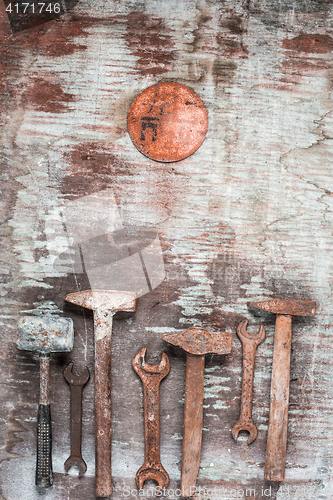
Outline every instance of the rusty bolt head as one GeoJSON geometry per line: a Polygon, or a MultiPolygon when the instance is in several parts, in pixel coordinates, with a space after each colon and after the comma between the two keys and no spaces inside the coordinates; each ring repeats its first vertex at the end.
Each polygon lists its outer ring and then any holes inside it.
{"type": "Polygon", "coordinates": [[[182,160],[195,152],[203,142],[208,128],[208,115],[204,103],[194,91],[186,86],[175,82],[162,82],[144,89],[134,100],[128,114],[127,124],[130,137],[137,149],[146,156],[154,160],[162,162],[172,162],[182,160]]]}
{"type": "Polygon", "coordinates": [[[174,345],[182,347],[186,351],[192,354],[199,355],[204,355],[208,353],[213,353],[221,355],[230,353],[232,348],[232,334],[224,332],[216,333],[212,333],[200,328],[190,328],[185,330],[181,333],[163,334],[162,338],[166,341],[174,345]]]}

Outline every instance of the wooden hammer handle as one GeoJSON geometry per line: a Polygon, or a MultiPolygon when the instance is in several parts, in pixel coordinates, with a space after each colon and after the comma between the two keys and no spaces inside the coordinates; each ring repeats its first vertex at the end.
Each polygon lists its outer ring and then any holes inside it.
{"type": "Polygon", "coordinates": [[[201,453],[203,414],[204,386],[204,377],[205,355],[195,355],[187,352],[186,365],[185,395],[184,416],[184,423],[181,470],[181,493],[183,497],[191,497],[195,493],[196,487],[196,483],[199,470],[201,453]]]}
{"type": "Polygon", "coordinates": [[[283,481],[285,476],[286,451],[289,396],[290,366],[291,344],[291,330],[292,316],[277,314],[276,320],[271,387],[269,418],[267,440],[265,471],[265,479],[272,481],[283,481]]]}

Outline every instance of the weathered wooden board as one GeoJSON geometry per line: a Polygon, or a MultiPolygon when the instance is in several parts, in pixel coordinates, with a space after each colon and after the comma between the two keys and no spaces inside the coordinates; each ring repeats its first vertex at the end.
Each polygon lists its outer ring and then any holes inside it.
{"type": "MultiPolygon", "coordinates": [[[[1,173],[1,316],[0,385],[1,498],[5,500],[35,500],[40,497],[34,485],[36,408],[38,399],[38,357],[17,350],[14,338],[19,315],[48,311],[72,317],[75,325],[75,347],[73,353],[51,356],[51,395],[54,443],[54,487],[42,496],[51,500],[94,498],[94,455],[93,376],[84,391],[83,455],[89,467],[84,478],[64,474],[63,464],[69,454],[69,390],[62,373],[69,360],[93,370],[93,321],[90,313],[64,303],[63,295],[90,287],[85,273],[61,272],[53,267],[46,228],[51,214],[59,206],[105,190],[113,193],[122,225],[147,226],[157,230],[163,251],[165,280],[140,298],[135,316],[115,319],[112,350],[113,499],[138,498],[134,475],[143,462],[143,420],[141,382],[130,366],[133,355],[144,346],[148,347],[148,361],[156,363],[164,349],[171,360],[171,372],[161,386],[161,460],[170,475],[169,498],[176,498],[180,480],[185,354],[161,340],[162,333],[195,325],[234,333],[233,353],[224,357],[206,356],[203,446],[197,498],[237,498],[286,500],[332,499],[333,494],[332,471],[333,377],[332,318],[333,257],[332,94],[333,6],[330,1],[308,0],[193,1],[187,0],[100,2],[79,1],[65,3],[67,11],[59,19],[13,33],[2,1],[0,5],[1,173]],[[198,152],[181,162],[166,164],[155,162],[139,154],[126,132],[126,116],[132,100],[141,90],[163,79],[188,85],[206,102],[209,118],[208,135],[198,152]],[[260,314],[254,317],[245,302],[269,296],[311,299],[319,303],[316,317],[294,320],[286,479],[282,485],[263,481],[274,327],[274,315],[260,314]],[[244,436],[236,443],[229,432],[239,416],[241,379],[241,344],[235,333],[239,321],[247,319],[253,332],[263,323],[268,335],[257,351],[253,416],[260,432],[256,441],[248,447],[244,436]],[[207,493],[213,487],[226,489],[227,493],[207,493]]],[[[95,214],[80,213],[82,225],[90,229],[95,214]]],[[[143,495],[148,496],[153,484],[148,484],[143,495]]]]}

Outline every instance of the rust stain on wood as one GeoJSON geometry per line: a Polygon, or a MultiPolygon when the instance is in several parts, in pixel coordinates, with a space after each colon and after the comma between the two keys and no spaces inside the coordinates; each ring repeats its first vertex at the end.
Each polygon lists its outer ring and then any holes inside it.
{"type": "Polygon", "coordinates": [[[228,16],[221,16],[219,21],[220,29],[216,34],[216,38],[219,45],[221,55],[227,59],[241,59],[248,58],[249,53],[248,46],[242,42],[247,30],[245,24],[246,16],[240,16],[231,11],[228,16]]]}
{"type": "Polygon", "coordinates": [[[11,52],[20,54],[20,50],[28,49],[30,51],[36,51],[41,54],[53,58],[66,56],[82,50],[86,50],[87,46],[86,43],[80,43],[72,42],[73,38],[79,38],[86,37],[87,35],[84,29],[99,21],[89,18],[77,18],[73,17],[67,21],[62,19],[58,21],[51,21],[43,25],[26,31],[19,34],[11,34],[10,39],[11,45],[16,50],[11,52]]]}
{"type": "Polygon", "coordinates": [[[71,151],[64,154],[65,158],[68,163],[68,174],[64,176],[61,187],[61,191],[67,199],[72,199],[78,196],[82,196],[103,190],[111,186],[115,177],[132,175],[133,171],[133,166],[125,161],[105,147],[105,144],[101,144],[94,142],[86,142],[81,144],[76,145],[71,151]]]}
{"type": "Polygon", "coordinates": [[[282,44],[283,48],[294,51],[307,53],[310,54],[324,54],[332,52],[333,48],[333,38],[329,35],[325,35],[317,33],[315,34],[310,34],[302,33],[296,37],[289,39],[285,39],[282,44]]]}
{"type": "Polygon", "coordinates": [[[42,79],[34,79],[23,94],[23,97],[27,106],[32,105],[39,111],[51,113],[62,113],[71,111],[69,107],[64,104],[65,103],[73,102],[76,98],[71,94],[63,91],[60,85],[55,84],[42,79]]]}
{"type": "Polygon", "coordinates": [[[171,70],[175,57],[173,52],[174,48],[174,43],[169,31],[165,25],[164,19],[157,16],[152,16],[141,10],[134,10],[129,13],[124,20],[126,31],[124,37],[129,48],[136,57],[136,68],[141,75],[152,75],[156,76],[171,70]]]}

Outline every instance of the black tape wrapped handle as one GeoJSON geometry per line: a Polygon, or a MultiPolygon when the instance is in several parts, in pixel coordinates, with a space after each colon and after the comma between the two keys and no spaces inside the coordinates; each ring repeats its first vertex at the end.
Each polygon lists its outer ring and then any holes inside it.
{"type": "Polygon", "coordinates": [[[53,482],[52,463],[52,443],[51,420],[50,404],[39,404],[38,410],[37,427],[37,452],[36,475],[36,486],[47,488],[52,486],[53,482]]]}

